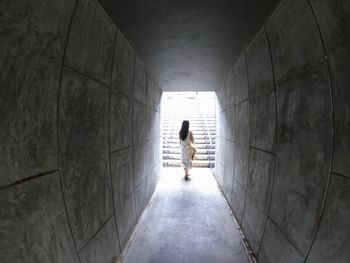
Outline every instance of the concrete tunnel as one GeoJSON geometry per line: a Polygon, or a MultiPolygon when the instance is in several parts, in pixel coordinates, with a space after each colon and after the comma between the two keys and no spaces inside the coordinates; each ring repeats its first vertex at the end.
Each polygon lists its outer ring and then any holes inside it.
{"type": "MultiPolygon", "coordinates": [[[[75,263],[118,262],[332,262],[350,263],[350,1],[342,0],[199,1],[139,1],[81,0],[41,1],[4,0],[0,4],[0,262],[71,262],[75,263]],[[215,166],[207,178],[220,188],[213,187],[221,207],[227,207],[227,219],[236,222],[227,228],[208,202],[203,207],[209,214],[196,218],[209,221],[218,229],[228,230],[207,232],[228,238],[207,243],[205,249],[197,249],[196,236],[185,250],[175,250],[166,242],[148,253],[141,245],[153,243],[145,238],[131,244],[147,221],[141,219],[151,211],[150,203],[158,193],[155,189],[168,170],[162,168],[161,102],[163,91],[216,91],[216,129],[215,166]],[[244,250],[238,258],[229,240],[230,230],[237,236],[237,245],[244,250]],[[138,254],[137,260],[128,258],[128,253],[138,254]],[[220,219],[211,222],[210,215],[220,219]]],[[[172,181],[181,183],[172,194],[183,191],[180,168],[172,181]]],[[[154,221],[156,225],[167,222],[156,215],[154,221]]],[[[184,217],[191,212],[190,208],[181,212],[184,217]]],[[[196,185],[197,176],[189,184],[196,185]]]]}

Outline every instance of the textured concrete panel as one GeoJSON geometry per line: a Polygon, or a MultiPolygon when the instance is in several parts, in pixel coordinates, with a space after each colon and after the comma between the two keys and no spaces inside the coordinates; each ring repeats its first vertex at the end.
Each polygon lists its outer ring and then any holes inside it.
{"type": "Polygon", "coordinates": [[[111,151],[116,151],[128,147],[132,146],[132,99],[124,94],[117,92],[111,93],[110,112],[110,143],[111,151]]]}
{"type": "Polygon", "coordinates": [[[135,194],[136,206],[137,217],[140,217],[142,213],[148,202],[148,198],[147,177],[143,179],[143,180],[137,187],[135,190],[135,194]]]}
{"type": "Polygon", "coordinates": [[[216,163],[215,166],[215,178],[219,186],[222,187],[224,179],[224,165],[223,167],[222,163],[216,163]]]}
{"type": "Polygon", "coordinates": [[[134,192],[132,192],[124,201],[123,203],[119,204],[116,211],[117,217],[117,225],[119,237],[120,245],[121,243],[121,248],[124,249],[127,242],[131,234],[136,223],[136,210],[135,205],[134,192]]]}
{"type": "Polygon", "coordinates": [[[231,199],[233,181],[234,175],[233,176],[234,170],[234,163],[235,157],[234,159],[235,147],[235,143],[230,141],[226,141],[226,146],[225,163],[224,176],[223,187],[223,191],[229,203],[231,199]]]}
{"type": "Polygon", "coordinates": [[[157,138],[156,139],[155,137],[154,142],[153,157],[154,165],[156,165],[160,163],[161,161],[161,150],[160,141],[161,141],[159,137],[157,138]]]}
{"type": "Polygon", "coordinates": [[[59,122],[59,139],[60,143],[59,147],[64,190],[68,214],[71,223],[74,236],[79,250],[90,237],[91,238],[113,212],[111,184],[109,172],[109,165],[108,98],[109,91],[103,86],[93,81],[78,73],[65,69],[63,75],[60,103],[59,122]]]}
{"type": "Polygon", "coordinates": [[[58,173],[53,173],[40,178],[34,179],[11,188],[1,190],[0,195],[0,231],[1,235],[0,244],[0,248],[1,262],[7,263],[38,262],[58,262],[62,263],[71,262],[79,262],[72,238],[69,228],[63,202],[61,187],[58,173]]]}
{"type": "Polygon", "coordinates": [[[327,199],[320,227],[317,234],[316,238],[309,256],[307,262],[334,262],[345,263],[349,261],[350,257],[350,230],[349,226],[350,210],[350,179],[333,174],[332,173],[329,187],[327,199]]]}
{"type": "Polygon", "coordinates": [[[349,105],[350,97],[350,91],[349,87],[350,83],[350,67],[349,63],[350,59],[350,48],[346,49],[342,49],[330,56],[330,63],[332,83],[333,92],[334,118],[335,125],[334,138],[334,143],[333,170],[350,177],[350,103],[349,105]]]}
{"type": "Polygon", "coordinates": [[[350,33],[349,29],[350,17],[350,1],[315,0],[310,1],[315,12],[315,15],[328,53],[331,54],[338,50],[345,48],[349,48],[350,40],[350,33]]]}
{"type": "Polygon", "coordinates": [[[243,230],[248,240],[251,247],[257,256],[259,248],[262,239],[268,212],[272,188],[272,184],[274,175],[275,162],[275,158],[273,155],[260,151],[254,149],[250,149],[250,155],[249,174],[247,186],[247,194],[243,222],[243,230]]]}
{"type": "Polygon", "coordinates": [[[258,34],[251,44],[247,49],[246,54],[248,71],[249,87],[249,97],[262,96],[267,94],[271,92],[274,88],[274,84],[273,71],[271,63],[271,57],[270,52],[269,45],[265,29],[264,27],[258,34]]]}
{"type": "Polygon", "coordinates": [[[65,55],[65,63],[78,69],[103,82],[104,84],[109,85],[111,80],[111,75],[113,55],[113,48],[116,31],[115,27],[97,1],[91,0],[83,0],[78,2],[78,3],[71,28],[65,55]]]}
{"type": "Polygon", "coordinates": [[[263,240],[262,246],[259,255],[259,262],[264,263],[268,263],[272,262],[277,263],[300,263],[304,262],[304,259],[298,252],[289,242],[286,238],[275,225],[272,221],[268,219],[265,234],[263,240]]]}
{"type": "Polygon", "coordinates": [[[239,183],[234,179],[233,181],[232,192],[232,196],[230,205],[237,220],[240,225],[242,224],[242,219],[244,211],[245,197],[246,192],[245,191],[239,183]]]}
{"type": "Polygon", "coordinates": [[[151,109],[153,109],[154,91],[155,87],[155,83],[153,78],[152,78],[149,73],[147,77],[146,95],[146,105],[151,109]]]}
{"type": "Polygon", "coordinates": [[[277,103],[278,107],[278,132],[277,136],[278,146],[276,176],[274,187],[270,216],[296,245],[300,252],[305,255],[310,246],[317,227],[317,222],[321,213],[322,203],[329,174],[332,145],[332,118],[331,97],[327,69],[324,64],[278,87],[277,103]]]}
{"type": "Polygon", "coordinates": [[[350,136],[350,109],[349,105],[350,97],[350,91],[349,87],[350,83],[350,67],[349,63],[350,59],[350,32],[349,28],[350,18],[350,1],[335,1],[327,0],[323,1],[317,0],[311,0],[312,4],[328,54],[331,73],[332,85],[334,100],[335,130],[335,143],[333,165],[333,170],[337,172],[341,173],[350,177],[350,136]]]}
{"type": "Polygon", "coordinates": [[[83,263],[115,263],[120,253],[120,248],[119,248],[117,232],[114,215],[112,216],[99,231],[89,242],[82,250],[80,253],[81,261],[83,263]]]}
{"type": "Polygon", "coordinates": [[[276,105],[275,92],[273,91],[268,94],[264,95],[258,97],[250,98],[249,108],[250,120],[250,130],[251,134],[250,141],[250,145],[255,147],[266,151],[276,153],[276,105]]]}
{"type": "Polygon", "coordinates": [[[132,98],[133,94],[133,82],[134,76],[135,56],[134,52],[129,45],[126,40],[120,32],[118,32],[117,35],[115,48],[113,68],[112,77],[112,92],[118,91],[132,98]]]}
{"type": "Polygon", "coordinates": [[[146,145],[145,162],[145,169],[147,173],[147,177],[148,176],[153,173],[154,163],[154,154],[153,156],[154,148],[155,144],[153,139],[149,141],[146,141],[146,145]]]}
{"type": "Polygon", "coordinates": [[[224,166],[225,162],[225,154],[226,130],[226,111],[223,111],[219,113],[219,122],[217,123],[219,130],[219,136],[217,142],[216,140],[217,157],[216,161],[222,163],[224,166]]]}
{"type": "Polygon", "coordinates": [[[134,180],[134,185],[138,185],[142,179],[142,178],[146,176],[145,169],[145,106],[135,101],[134,100],[133,121],[133,154],[134,152],[133,158],[134,180]]]}
{"type": "Polygon", "coordinates": [[[154,113],[152,109],[146,108],[145,111],[145,131],[145,138],[146,140],[150,140],[154,138],[154,123],[155,119],[154,118],[154,113]]]}
{"type": "Polygon", "coordinates": [[[324,57],[324,52],[317,25],[308,2],[303,0],[283,0],[270,17],[267,23],[267,31],[269,36],[276,81],[280,82],[290,77],[299,73],[304,70],[320,63],[324,57]]]}
{"type": "Polygon", "coordinates": [[[147,77],[147,72],[145,67],[142,63],[140,59],[137,56],[136,58],[135,70],[134,83],[134,99],[143,104],[145,104],[146,100],[146,95],[147,77]]]}
{"type": "Polygon", "coordinates": [[[235,104],[234,89],[233,84],[233,80],[234,76],[233,75],[233,71],[230,71],[230,72],[227,77],[225,81],[225,91],[226,107],[227,109],[234,108],[235,104]]]}
{"type": "Polygon", "coordinates": [[[250,133],[249,124],[249,101],[246,101],[237,105],[236,106],[236,138],[235,167],[235,171],[234,175],[237,181],[245,188],[246,186],[248,174],[249,150],[250,133]]]}
{"type": "Polygon", "coordinates": [[[222,87],[217,90],[216,91],[217,100],[217,104],[219,112],[220,112],[226,109],[226,102],[225,95],[226,93],[225,88],[222,87]]]}
{"type": "Polygon", "coordinates": [[[60,74],[65,41],[74,6],[74,1],[66,0],[57,2],[49,1],[21,1],[0,1],[1,16],[0,21],[1,26],[0,57],[0,106],[0,186],[9,184],[23,178],[56,169],[58,165],[57,156],[57,105],[60,74]]]}
{"type": "Polygon", "coordinates": [[[226,114],[226,121],[227,119],[226,128],[226,138],[229,140],[234,141],[236,138],[235,134],[236,122],[236,118],[235,113],[236,107],[231,107],[233,108],[228,108],[226,114]]]}
{"type": "Polygon", "coordinates": [[[115,206],[115,210],[118,210],[119,207],[123,205],[126,200],[133,191],[134,190],[133,173],[133,156],[132,147],[124,150],[111,154],[111,167],[113,187],[114,198],[115,206]]]}
{"type": "Polygon", "coordinates": [[[244,53],[239,59],[235,65],[233,69],[233,78],[234,96],[235,102],[236,104],[248,98],[248,86],[247,67],[245,55],[244,53]]]}
{"type": "Polygon", "coordinates": [[[158,84],[155,84],[154,91],[153,105],[153,109],[158,112],[160,112],[161,104],[162,91],[160,87],[159,88],[158,84]]]}

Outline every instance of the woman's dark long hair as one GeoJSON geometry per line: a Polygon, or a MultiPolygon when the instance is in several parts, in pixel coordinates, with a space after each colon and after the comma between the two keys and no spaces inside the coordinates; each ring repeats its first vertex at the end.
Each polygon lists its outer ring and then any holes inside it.
{"type": "Polygon", "coordinates": [[[182,122],[182,126],[180,131],[179,134],[179,135],[181,139],[181,140],[185,140],[188,134],[189,130],[189,121],[185,120],[182,122]]]}

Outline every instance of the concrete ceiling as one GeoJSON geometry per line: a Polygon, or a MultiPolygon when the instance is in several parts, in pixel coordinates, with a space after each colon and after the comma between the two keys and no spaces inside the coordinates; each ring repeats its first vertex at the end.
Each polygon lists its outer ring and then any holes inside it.
{"type": "Polygon", "coordinates": [[[245,47],[252,39],[277,4],[279,0],[175,0],[100,0],[101,4],[133,47],[142,60],[159,82],[164,91],[197,91],[214,90],[222,83],[225,76],[245,47]]]}

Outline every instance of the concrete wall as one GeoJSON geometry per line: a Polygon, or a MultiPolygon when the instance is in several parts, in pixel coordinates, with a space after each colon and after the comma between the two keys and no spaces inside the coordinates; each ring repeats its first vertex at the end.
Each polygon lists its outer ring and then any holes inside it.
{"type": "Polygon", "coordinates": [[[350,106],[350,80],[349,76],[350,68],[350,1],[316,0],[283,0],[269,18],[228,74],[223,87],[217,90],[218,104],[217,156],[216,177],[253,251],[261,262],[349,262],[350,258],[350,106]]]}
{"type": "Polygon", "coordinates": [[[118,30],[95,0],[29,1],[16,0],[12,1],[1,1],[0,82],[0,262],[113,262],[123,249],[132,230],[154,191],[160,168],[160,134],[159,130],[161,89],[118,30]]]}

